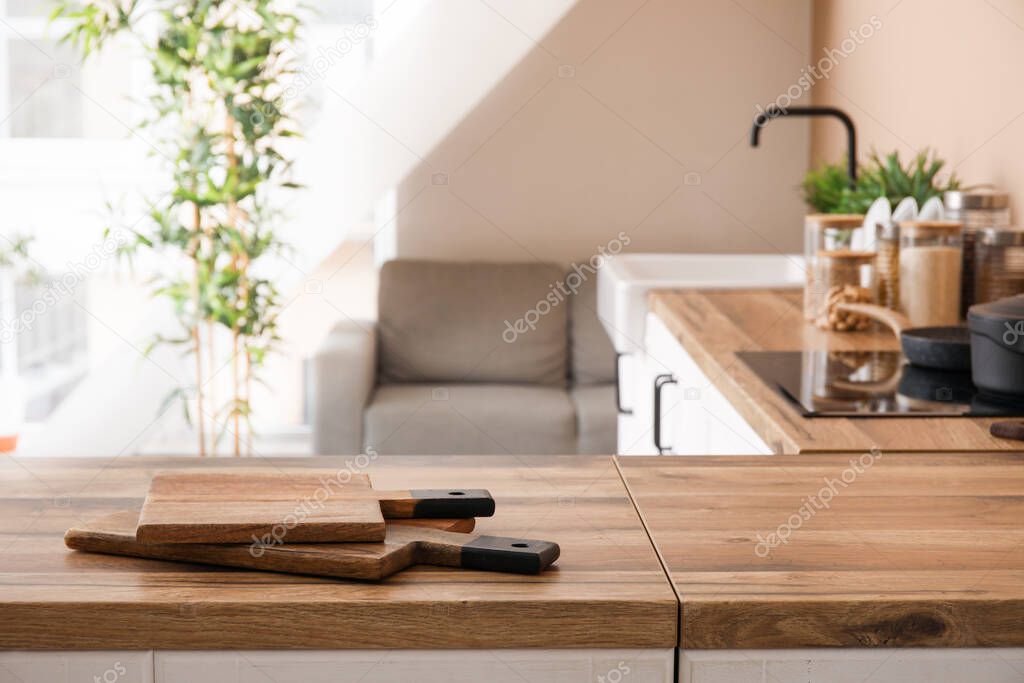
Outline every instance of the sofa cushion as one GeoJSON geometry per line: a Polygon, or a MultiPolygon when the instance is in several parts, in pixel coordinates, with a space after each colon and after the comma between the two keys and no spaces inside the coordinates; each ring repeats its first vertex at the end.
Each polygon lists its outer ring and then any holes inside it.
{"type": "Polygon", "coordinates": [[[364,414],[364,446],[382,454],[564,454],[575,453],[575,413],[568,392],[560,388],[520,385],[466,384],[404,384],[379,386],[364,414]]]}
{"type": "Polygon", "coordinates": [[[618,417],[615,401],[615,384],[600,384],[574,387],[570,392],[575,409],[577,422],[577,452],[584,454],[613,454],[617,452],[617,421],[618,417]]]}
{"type": "Polygon", "coordinates": [[[577,385],[599,384],[614,381],[615,373],[615,352],[610,340],[597,315],[597,273],[582,272],[588,276],[584,281],[581,274],[571,271],[565,278],[566,286],[576,289],[576,294],[572,296],[570,308],[570,349],[572,382],[577,385]]]}
{"type": "Polygon", "coordinates": [[[489,264],[398,260],[385,263],[380,274],[379,305],[380,371],[384,382],[418,382],[422,381],[524,383],[565,386],[567,375],[567,333],[568,305],[551,303],[552,288],[562,277],[556,266],[537,263],[489,264]]]}

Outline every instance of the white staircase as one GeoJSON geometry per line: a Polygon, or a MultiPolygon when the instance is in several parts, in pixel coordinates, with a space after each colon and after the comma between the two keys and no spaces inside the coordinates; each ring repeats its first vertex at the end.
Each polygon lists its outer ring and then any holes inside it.
{"type": "Polygon", "coordinates": [[[386,223],[392,216],[386,198],[536,45],[578,0],[377,0],[379,11],[375,19],[364,64],[332,70],[311,88],[320,108],[307,135],[307,146],[295,171],[309,189],[294,199],[295,228],[286,238],[296,246],[302,268],[308,270],[346,239],[369,236],[367,226],[386,223]]]}

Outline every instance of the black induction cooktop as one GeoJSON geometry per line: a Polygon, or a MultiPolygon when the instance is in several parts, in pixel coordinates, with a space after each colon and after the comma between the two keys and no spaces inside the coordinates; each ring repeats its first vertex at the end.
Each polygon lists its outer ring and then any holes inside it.
{"type": "Polygon", "coordinates": [[[980,393],[972,384],[969,372],[952,372],[922,368],[908,364],[901,353],[894,351],[796,351],[792,352],[741,352],[736,355],[767,384],[796,404],[805,417],[933,417],[937,416],[990,417],[1024,416],[1024,403],[992,398],[980,393]]]}

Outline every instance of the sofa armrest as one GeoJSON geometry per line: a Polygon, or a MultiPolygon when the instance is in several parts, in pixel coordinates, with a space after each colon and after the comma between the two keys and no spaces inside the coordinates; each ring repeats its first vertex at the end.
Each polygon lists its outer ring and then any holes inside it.
{"type": "Polygon", "coordinates": [[[360,453],[363,446],[363,413],[377,383],[377,337],[376,322],[344,321],[335,326],[313,358],[312,367],[312,396],[313,446],[314,454],[334,455],[360,453]]]}

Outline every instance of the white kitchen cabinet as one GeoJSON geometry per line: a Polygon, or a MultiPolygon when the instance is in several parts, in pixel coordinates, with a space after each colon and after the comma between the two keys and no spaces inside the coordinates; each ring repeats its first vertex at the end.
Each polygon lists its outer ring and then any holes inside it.
{"type": "MultiPolygon", "coordinates": [[[[655,453],[651,430],[651,399],[653,376],[649,376],[649,354],[645,353],[646,326],[649,319],[647,295],[653,289],[733,289],[801,287],[806,278],[802,256],[788,254],[666,254],[623,253],[610,258],[597,274],[597,312],[616,352],[620,354],[620,405],[624,411],[618,418],[618,454],[647,454],[655,453]]],[[[751,441],[748,432],[730,433],[729,426],[739,427],[730,420],[714,429],[707,420],[700,418],[696,422],[712,430],[707,437],[687,436],[686,443],[704,442],[721,453],[758,452],[758,439],[751,441]]],[[[714,398],[700,401],[712,415],[724,414],[714,398]]]]}
{"type": "Polygon", "coordinates": [[[268,683],[389,683],[413,681],[420,683],[524,683],[627,683],[674,683],[674,649],[580,649],[538,650],[534,649],[456,650],[340,650],[222,651],[174,651],[0,652],[0,683],[268,683]]]}
{"type": "Polygon", "coordinates": [[[964,648],[852,649],[826,648],[789,650],[718,650],[684,651],[680,653],[679,683],[965,683],[1020,683],[1024,678],[1024,648],[964,648]]]}
{"type": "Polygon", "coordinates": [[[324,683],[390,683],[409,681],[421,683],[524,683],[626,683],[672,683],[674,676],[674,653],[673,649],[573,650],[498,650],[429,651],[401,650],[382,651],[362,650],[340,651],[266,651],[156,652],[155,657],[156,683],[324,683]]]}
{"type": "Polygon", "coordinates": [[[667,453],[682,455],[767,455],[773,452],[697,365],[657,315],[649,312],[645,326],[644,351],[635,358],[623,358],[620,369],[622,382],[629,385],[633,415],[620,419],[619,452],[625,455],[643,455],[658,454],[657,440],[667,453]],[[655,434],[654,424],[655,384],[658,377],[671,375],[671,381],[661,389],[661,416],[659,434],[655,434]]]}
{"type": "Polygon", "coordinates": [[[153,683],[153,653],[146,651],[81,651],[59,652],[23,651],[2,651],[0,655],[0,683],[153,683]]]}

